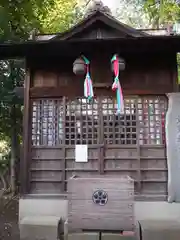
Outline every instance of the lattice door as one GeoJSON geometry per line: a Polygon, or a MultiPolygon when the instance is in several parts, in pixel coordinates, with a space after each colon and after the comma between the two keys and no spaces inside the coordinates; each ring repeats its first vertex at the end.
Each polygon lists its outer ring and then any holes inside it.
{"type": "Polygon", "coordinates": [[[32,125],[33,129],[32,135],[33,145],[55,146],[63,144],[64,141],[66,145],[84,144],[93,145],[97,144],[130,145],[138,144],[142,145],[147,144],[155,145],[164,144],[164,119],[167,106],[166,97],[125,97],[125,109],[124,113],[120,115],[116,115],[116,104],[114,99],[104,97],[102,98],[95,99],[93,103],[88,103],[86,99],[66,100],[65,106],[63,104],[63,100],[38,100],[33,103],[33,121],[32,125]]]}
{"type": "Polygon", "coordinates": [[[153,194],[157,192],[165,195],[166,191],[167,175],[167,171],[165,151],[165,130],[164,126],[167,103],[165,96],[135,96],[125,97],[125,109],[124,114],[116,116],[116,103],[114,99],[107,97],[99,97],[89,104],[85,98],[78,98],[71,100],[66,98],[58,99],[38,99],[33,101],[32,138],[32,162],[31,166],[32,186],[40,190],[33,190],[33,192],[39,191],[43,193],[49,192],[58,193],[66,190],[66,182],[72,175],[76,174],[83,177],[99,174],[122,175],[128,175],[135,180],[135,191],[139,194],[153,194]],[[76,144],[87,144],[89,150],[88,163],[76,163],[74,151],[76,144]]]}
{"type": "Polygon", "coordinates": [[[102,104],[103,126],[103,136],[105,144],[132,145],[143,145],[147,144],[152,145],[159,145],[164,144],[165,136],[164,122],[165,114],[167,107],[167,102],[165,97],[150,97],[147,96],[143,97],[125,97],[125,106],[124,113],[120,115],[115,115],[116,104],[114,99],[108,98],[102,100],[102,104]]]}

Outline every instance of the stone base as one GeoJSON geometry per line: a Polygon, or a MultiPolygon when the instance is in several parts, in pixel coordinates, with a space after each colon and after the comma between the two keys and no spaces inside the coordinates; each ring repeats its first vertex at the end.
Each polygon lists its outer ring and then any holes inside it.
{"type": "MultiPolygon", "coordinates": [[[[68,240],[99,240],[99,236],[98,233],[77,233],[75,234],[69,234],[68,236],[68,240]]],[[[119,234],[103,233],[102,232],[102,236],[101,240],[137,240],[139,239],[134,236],[123,236],[119,234]]]]}
{"type": "MultiPolygon", "coordinates": [[[[20,235],[21,233],[20,239],[22,240],[26,239],[23,237],[28,237],[29,232],[33,235],[34,227],[36,230],[36,226],[32,226],[36,223],[34,222],[39,222],[40,229],[42,226],[42,233],[40,230],[39,236],[47,229],[51,229],[46,231],[48,232],[54,231],[51,235],[56,236],[58,222],[60,218],[67,219],[67,200],[59,199],[42,199],[44,198],[38,199],[34,198],[30,197],[32,198],[26,199],[21,198],[19,202],[19,221],[20,235]],[[47,224],[43,223],[51,220],[49,219],[53,219],[54,223],[49,225],[53,227],[47,227],[47,224]],[[28,233],[25,233],[27,229],[28,233]]],[[[137,221],[142,222],[148,219],[154,219],[153,221],[155,222],[159,220],[160,217],[163,222],[167,220],[170,224],[180,218],[180,203],[172,203],[172,204],[165,202],[135,202],[135,217],[137,221]]],[[[25,238],[27,239],[34,240],[34,236],[33,238],[25,238]]],[[[120,235],[120,240],[122,237],[120,235]]],[[[113,236],[113,238],[117,236],[113,236]]]]}
{"type": "Polygon", "coordinates": [[[118,234],[102,234],[102,240],[139,240],[134,236],[125,236],[118,234]]]}
{"type": "Polygon", "coordinates": [[[98,233],[76,233],[74,234],[69,234],[68,236],[68,240],[99,240],[99,236],[98,233]]]}
{"type": "Polygon", "coordinates": [[[44,216],[38,217],[32,216],[34,217],[29,217],[23,218],[20,222],[20,239],[23,240],[57,240],[58,236],[58,224],[60,219],[56,217],[44,216]]]}
{"type": "MultiPolygon", "coordinates": [[[[123,232],[123,236],[120,232],[118,233],[108,233],[102,232],[101,235],[101,240],[140,240],[140,229],[139,224],[140,223],[136,222],[135,232],[123,232]]],[[[64,231],[65,235],[64,236],[64,240],[100,240],[100,237],[98,232],[88,232],[74,233],[68,234],[68,226],[67,222],[65,222],[64,227],[64,231]]]]}
{"type": "Polygon", "coordinates": [[[140,221],[141,231],[141,235],[143,240],[179,240],[180,238],[180,221],[153,220],[142,220],[144,221],[140,221]]]}

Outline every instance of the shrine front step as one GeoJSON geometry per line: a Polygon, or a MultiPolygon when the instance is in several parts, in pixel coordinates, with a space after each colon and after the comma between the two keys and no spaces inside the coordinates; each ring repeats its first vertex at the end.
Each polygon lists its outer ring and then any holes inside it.
{"type": "MultiPolygon", "coordinates": [[[[97,233],[75,233],[73,234],[69,234],[68,236],[68,240],[99,240],[99,234],[97,233]]],[[[134,236],[124,236],[120,234],[103,233],[102,234],[101,240],[140,240],[134,236]]]]}
{"type": "Polygon", "coordinates": [[[103,234],[102,235],[102,240],[140,240],[134,236],[128,236],[117,234],[113,234],[105,233],[103,234]]]}

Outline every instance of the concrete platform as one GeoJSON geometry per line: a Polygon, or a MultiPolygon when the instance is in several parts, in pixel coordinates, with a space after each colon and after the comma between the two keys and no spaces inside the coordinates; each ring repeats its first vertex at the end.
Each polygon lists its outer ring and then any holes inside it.
{"type": "Polygon", "coordinates": [[[30,217],[23,218],[20,223],[20,239],[23,240],[57,240],[58,236],[58,224],[60,219],[58,217],[52,216],[43,216],[39,217],[34,216],[30,216],[30,217]]]}
{"type": "Polygon", "coordinates": [[[99,236],[98,233],[75,233],[73,234],[69,234],[68,236],[68,240],[99,240],[99,236]]]}
{"type": "MultiPolygon", "coordinates": [[[[19,202],[19,219],[20,235],[21,233],[20,240],[29,240],[29,238],[23,238],[28,236],[25,229],[29,229],[28,232],[31,231],[28,223],[27,225],[27,219],[34,222],[38,215],[38,219],[44,221],[43,219],[50,216],[54,216],[49,219],[56,219],[52,227],[47,227],[47,232],[54,231],[53,236],[55,236],[57,232],[57,222],[61,216],[64,220],[67,219],[67,200],[56,198],[45,198],[47,199],[31,197],[27,198],[21,198],[19,202]]],[[[169,239],[165,236],[162,240],[171,239],[176,239],[176,233],[177,231],[180,237],[179,230],[179,222],[176,220],[179,219],[180,221],[180,203],[173,203],[171,204],[167,202],[135,202],[135,216],[136,220],[140,222],[143,228],[145,229],[149,226],[151,228],[143,232],[143,236],[146,237],[147,233],[153,231],[150,229],[154,226],[149,225],[150,221],[148,220],[148,226],[147,223],[147,219],[152,220],[155,226],[157,222],[161,221],[161,225],[162,223],[166,223],[167,227],[171,226],[172,230],[172,223],[176,222],[176,230],[172,233],[171,229],[167,236],[171,235],[169,239]]],[[[43,229],[46,228],[44,223],[39,227],[43,229]]],[[[119,236],[114,236],[113,234],[112,238],[119,238],[119,236]]],[[[34,226],[33,225],[32,230],[33,233],[34,226]]],[[[33,238],[30,238],[30,240],[34,240],[33,238]]],[[[152,237],[151,240],[155,240],[152,237]]],[[[154,233],[150,233],[151,235],[154,233]]],[[[48,238],[44,238],[45,240],[48,238]]],[[[41,234],[38,235],[41,236],[41,234]]],[[[34,239],[38,240],[40,239],[34,239]]]]}
{"type": "Polygon", "coordinates": [[[179,240],[180,238],[180,220],[164,220],[158,219],[160,220],[155,220],[151,219],[153,220],[143,220],[139,221],[141,228],[141,234],[142,240],[179,240]]]}
{"type": "MultiPolygon", "coordinates": [[[[68,236],[68,240],[99,240],[99,236],[98,233],[76,233],[74,234],[69,234],[68,236]]],[[[105,240],[136,240],[136,237],[134,236],[122,236],[119,234],[103,233],[102,234],[102,238],[100,239],[105,240]]]]}
{"type": "MultiPolygon", "coordinates": [[[[99,240],[99,235],[96,233],[80,233],[78,234],[71,234],[68,236],[68,240],[99,240]]],[[[136,238],[131,236],[122,236],[119,234],[102,234],[102,240],[136,240],[136,238]]]]}
{"type": "Polygon", "coordinates": [[[108,234],[110,233],[106,234],[108,233],[103,233],[102,236],[102,240],[139,240],[135,237],[137,236],[123,236],[119,234],[108,234]]]}

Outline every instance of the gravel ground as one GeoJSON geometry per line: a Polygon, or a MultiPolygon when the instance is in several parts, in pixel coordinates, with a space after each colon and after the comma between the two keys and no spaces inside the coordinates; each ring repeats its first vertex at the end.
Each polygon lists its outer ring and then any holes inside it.
{"type": "Polygon", "coordinates": [[[18,200],[14,200],[8,201],[10,200],[0,200],[0,240],[17,240],[21,239],[19,238],[18,219],[18,200]]]}

